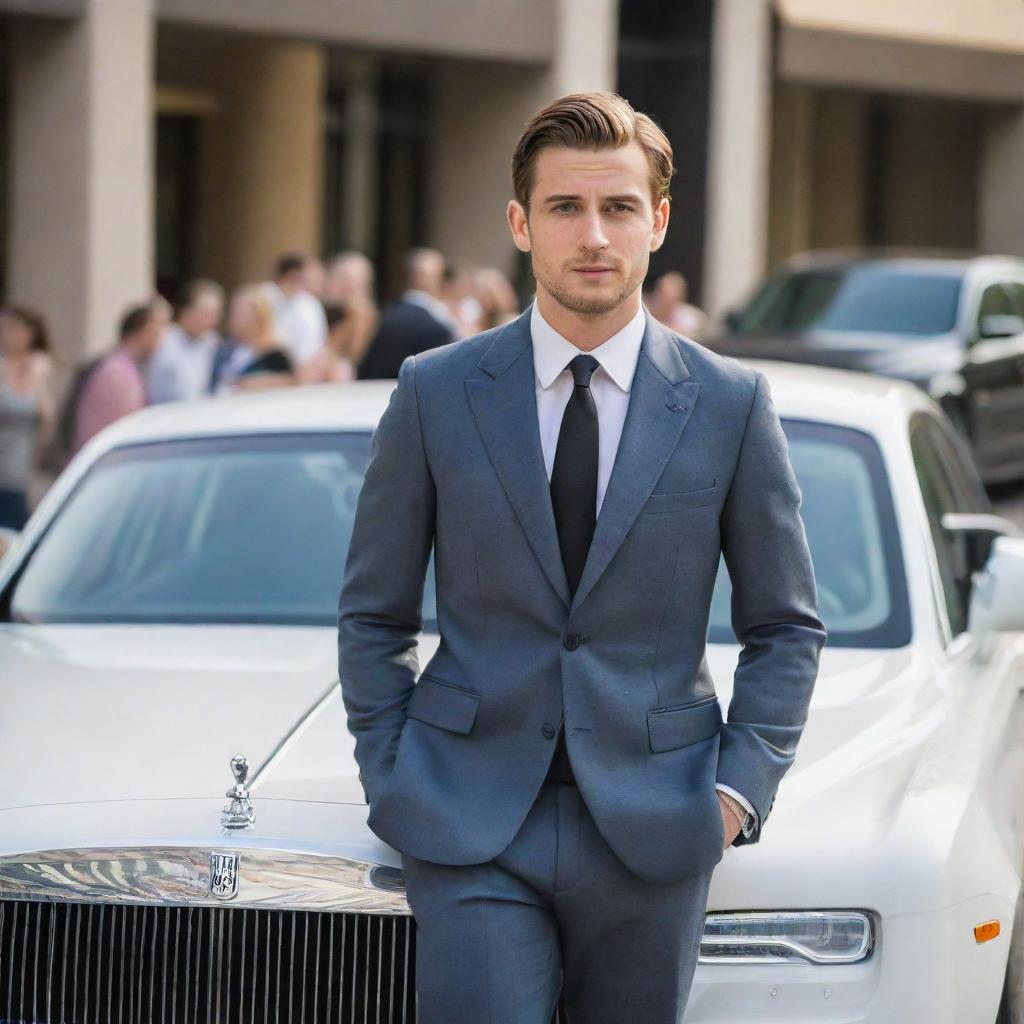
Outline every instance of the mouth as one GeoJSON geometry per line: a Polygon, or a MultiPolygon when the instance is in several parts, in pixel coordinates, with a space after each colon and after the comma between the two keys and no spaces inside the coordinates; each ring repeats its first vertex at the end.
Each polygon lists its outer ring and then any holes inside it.
{"type": "Polygon", "coordinates": [[[580,274],[586,278],[598,278],[604,275],[613,273],[614,268],[602,266],[583,266],[575,268],[575,272],[580,274]]]}

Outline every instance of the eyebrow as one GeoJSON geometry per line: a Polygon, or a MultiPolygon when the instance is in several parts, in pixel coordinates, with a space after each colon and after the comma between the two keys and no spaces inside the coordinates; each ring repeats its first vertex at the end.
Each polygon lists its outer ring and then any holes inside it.
{"type": "MultiPolygon", "coordinates": [[[[636,202],[641,201],[642,197],[639,193],[629,193],[604,197],[604,201],[609,202],[636,202]]],[[[558,203],[569,201],[579,201],[583,198],[577,194],[558,194],[546,197],[544,204],[558,203]]]]}

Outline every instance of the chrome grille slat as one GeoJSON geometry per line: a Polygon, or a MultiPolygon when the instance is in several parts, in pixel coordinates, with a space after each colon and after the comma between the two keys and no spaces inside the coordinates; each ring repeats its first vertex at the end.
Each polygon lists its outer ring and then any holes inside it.
{"type": "Polygon", "coordinates": [[[57,1024],[279,1024],[286,1020],[306,1024],[415,1024],[415,922],[403,915],[201,906],[182,907],[0,899],[0,1020],[57,1024]]]}
{"type": "Polygon", "coordinates": [[[10,943],[11,953],[9,960],[8,977],[8,990],[6,1004],[6,1019],[12,1019],[12,1002],[14,987],[13,980],[16,957],[14,953],[17,933],[16,929],[17,925],[18,905],[14,904],[12,919],[12,935],[10,943]]]}

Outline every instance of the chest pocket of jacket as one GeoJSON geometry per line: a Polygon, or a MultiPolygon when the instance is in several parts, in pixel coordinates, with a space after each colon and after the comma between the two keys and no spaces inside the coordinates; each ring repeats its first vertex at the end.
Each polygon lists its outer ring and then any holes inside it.
{"type": "Polygon", "coordinates": [[[679,748],[713,737],[719,732],[722,722],[721,709],[717,695],[712,695],[687,704],[649,710],[647,714],[650,745],[652,751],[661,752],[679,748]]]}
{"type": "Polygon", "coordinates": [[[481,697],[479,693],[424,674],[415,686],[406,711],[407,716],[440,728],[462,734],[468,734],[474,726],[481,697]]]}
{"type": "Polygon", "coordinates": [[[664,493],[652,493],[643,507],[643,512],[647,514],[664,514],[689,511],[691,509],[714,505],[718,502],[719,492],[717,479],[709,485],[683,491],[664,493]]]}

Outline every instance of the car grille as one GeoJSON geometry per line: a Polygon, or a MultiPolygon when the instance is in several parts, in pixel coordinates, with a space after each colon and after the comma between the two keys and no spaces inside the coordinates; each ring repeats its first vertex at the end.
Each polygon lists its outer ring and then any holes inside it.
{"type": "Polygon", "coordinates": [[[416,1022],[415,968],[415,923],[405,916],[209,907],[181,907],[0,900],[0,1024],[112,1024],[399,1024],[416,1022]]]}

